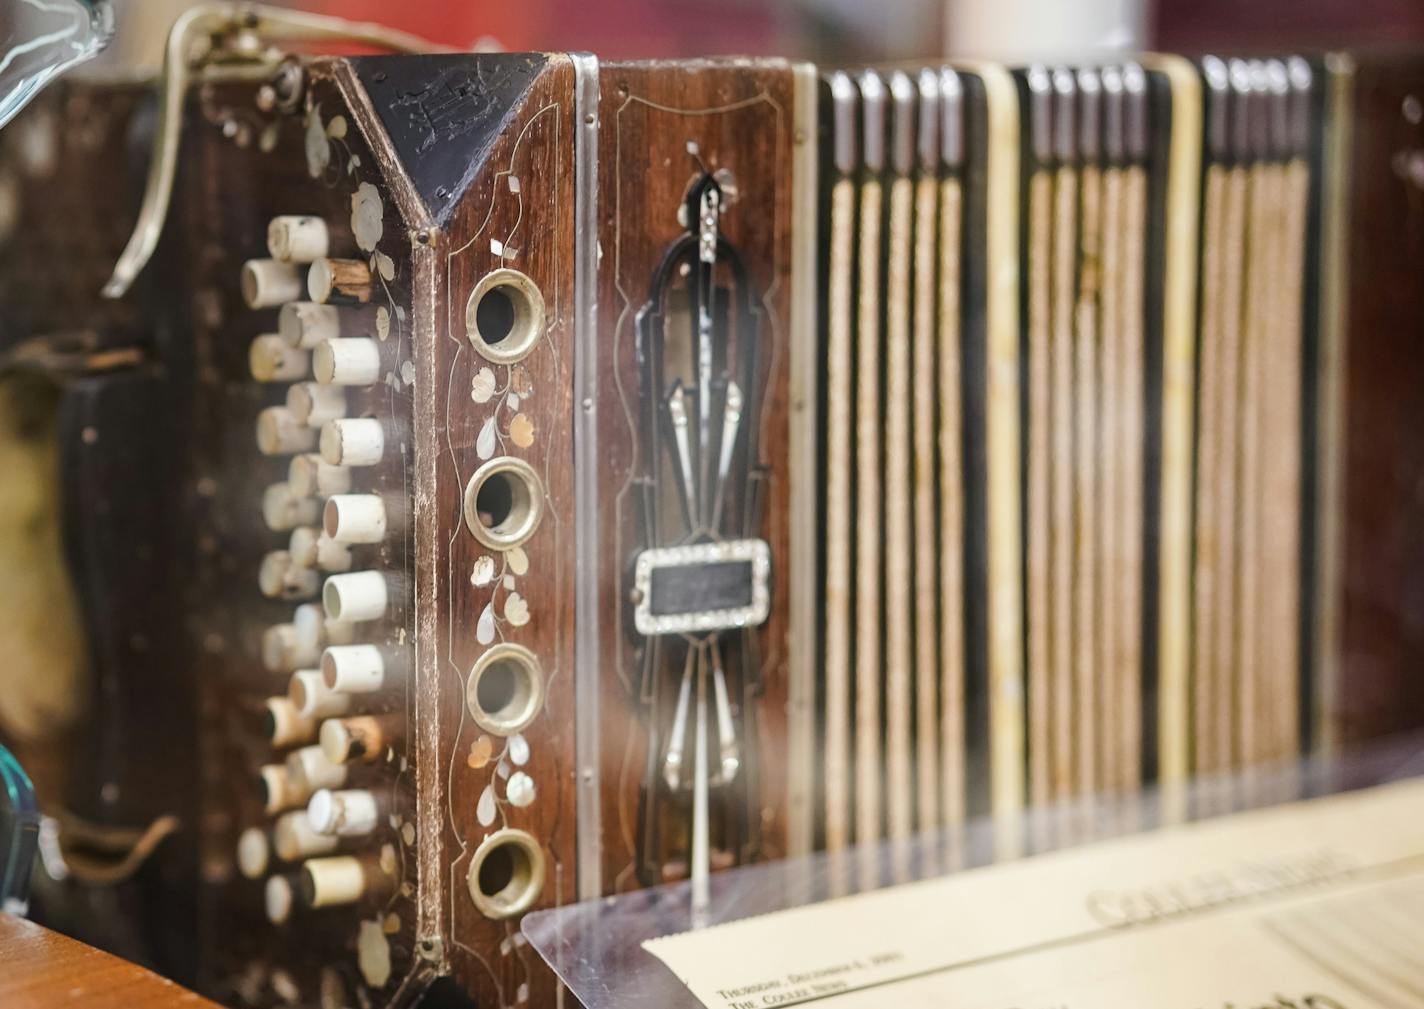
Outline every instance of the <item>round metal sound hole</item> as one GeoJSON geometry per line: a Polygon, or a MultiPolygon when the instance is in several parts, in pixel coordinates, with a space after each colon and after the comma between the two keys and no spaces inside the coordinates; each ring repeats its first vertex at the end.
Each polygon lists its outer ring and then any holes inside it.
{"type": "Polygon", "coordinates": [[[491,834],[476,851],[469,866],[467,883],[472,901],[480,911],[488,917],[498,919],[507,918],[523,913],[537,900],[544,882],[545,862],[543,852],[533,837],[524,831],[506,828],[491,834]]]}
{"type": "Polygon", "coordinates": [[[493,646],[478,659],[471,671],[467,686],[467,705],[473,718],[485,731],[502,736],[512,735],[528,726],[540,711],[544,698],[544,678],[538,661],[533,652],[523,646],[507,642],[493,646]]]}
{"type": "Polygon", "coordinates": [[[508,550],[523,543],[533,535],[542,517],[544,498],[542,484],[532,467],[522,460],[512,457],[500,457],[491,460],[480,467],[471,478],[465,490],[464,509],[466,523],[475,537],[483,544],[497,550],[508,550]]]}
{"type": "Polygon", "coordinates": [[[517,270],[504,268],[493,271],[482,278],[471,293],[466,306],[467,337],[482,356],[495,363],[514,363],[530,353],[544,332],[546,317],[544,301],[538,288],[530,278],[517,270]]]}

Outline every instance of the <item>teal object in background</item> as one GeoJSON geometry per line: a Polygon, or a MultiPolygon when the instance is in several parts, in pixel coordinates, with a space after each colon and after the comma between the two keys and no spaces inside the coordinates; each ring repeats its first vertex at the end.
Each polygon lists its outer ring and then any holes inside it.
{"type": "Polygon", "coordinates": [[[40,817],[32,783],[22,767],[9,751],[0,745],[0,781],[3,785],[0,795],[0,911],[23,916],[27,912],[31,871],[35,855],[40,823],[40,817]]]}

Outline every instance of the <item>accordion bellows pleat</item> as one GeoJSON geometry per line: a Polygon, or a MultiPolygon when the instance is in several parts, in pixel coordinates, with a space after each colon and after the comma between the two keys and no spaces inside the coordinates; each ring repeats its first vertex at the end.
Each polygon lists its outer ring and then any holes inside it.
{"type": "MultiPolygon", "coordinates": [[[[822,217],[826,224],[820,423],[823,618],[820,624],[821,840],[830,850],[958,825],[967,815],[1011,812],[1019,802],[994,787],[995,775],[1021,780],[1030,805],[1064,803],[1297,756],[1316,675],[1300,651],[1303,515],[1315,492],[1302,478],[1302,458],[1335,450],[1306,440],[1305,383],[1318,381],[1305,310],[1305,287],[1321,266],[1310,242],[1312,158],[1319,156],[1305,110],[1323,79],[1301,61],[1208,61],[1205,106],[1190,64],[1172,59],[1085,68],[1034,66],[1015,72],[1021,128],[1017,217],[989,211],[984,165],[996,137],[974,124],[988,121],[989,93],[973,68],[823,75],[822,217]],[[986,334],[992,325],[983,264],[995,231],[1011,233],[1019,268],[1020,338],[1010,386],[995,386],[986,334]],[[990,601],[1005,592],[1022,601],[1022,653],[1008,653],[995,637],[990,601]],[[991,517],[1021,509],[1021,567],[993,563],[991,517]],[[1015,445],[995,444],[991,419],[1004,394],[1023,422],[1015,445]],[[1017,477],[1013,498],[996,490],[983,461],[1008,451],[1017,477]],[[946,131],[958,131],[956,160],[895,158],[895,151],[933,148],[946,131]],[[1245,149],[1203,147],[1193,108],[1245,149]],[[1023,746],[1005,748],[996,715],[1022,725],[1023,746]],[[1022,690],[1004,690],[995,663],[1017,662],[1022,690]],[[1183,236],[1200,228],[1199,262],[1184,262],[1183,236]],[[1174,309],[1200,297],[1200,328],[1174,309]],[[1221,64],[1225,90],[1209,89],[1221,64]]],[[[1070,837],[1014,837],[1005,849],[1060,843],[1070,837]]]]}

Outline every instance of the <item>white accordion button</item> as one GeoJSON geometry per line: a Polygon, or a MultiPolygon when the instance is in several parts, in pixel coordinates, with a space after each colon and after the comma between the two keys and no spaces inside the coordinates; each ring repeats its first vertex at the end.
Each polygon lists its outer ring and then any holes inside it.
{"type": "Polygon", "coordinates": [[[331,689],[345,693],[368,693],[380,690],[384,684],[385,673],[383,654],[375,645],[363,644],[328,647],[321,658],[321,668],[325,682],[331,689]]]}
{"type": "Polygon", "coordinates": [[[307,664],[297,660],[298,645],[296,629],[293,623],[273,625],[263,632],[261,644],[261,657],[264,668],[273,673],[289,673],[307,664]]]}
{"type": "Polygon", "coordinates": [[[388,589],[385,576],[381,572],[368,571],[335,575],[328,578],[323,590],[323,602],[329,619],[347,622],[359,622],[379,619],[384,616],[388,603],[388,589]]]}
{"type": "Polygon", "coordinates": [[[371,274],[369,265],[361,260],[330,258],[320,258],[312,263],[307,274],[307,294],[313,302],[324,303],[355,304],[369,302],[371,293],[371,274]]]}
{"type": "Polygon", "coordinates": [[[296,609],[293,620],[300,652],[305,660],[297,668],[316,667],[319,663],[323,649],[332,644],[348,644],[354,639],[355,629],[351,624],[332,620],[327,617],[323,606],[319,602],[304,604],[296,609]]]}
{"type": "Polygon", "coordinates": [[[339,838],[319,833],[312,828],[305,809],[284,814],[275,821],[273,832],[273,848],[282,861],[294,862],[310,856],[330,853],[339,846],[339,838]]]}
{"type": "Polygon", "coordinates": [[[302,276],[295,265],[271,259],[248,260],[242,267],[240,282],[243,299],[250,309],[259,309],[275,307],[287,302],[296,301],[303,297],[302,276]]]}
{"type": "Polygon", "coordinates": [[[328,339],[315,346],[312,360],[313,374],[318,383],[342,386],[369,386],[379,381],[381,376],[381,360],[379,344],[375,340],[364,337],[328,339]]]}
{"type": "Polygon", "coordinates": [[[321,429],[320,444],[321,458],[332,465],[357,466],[369,466],[379,462],[384,452],[384,431],[380,421],[372,418],[336,420],[329,422],[321,429]]]}
{"type": "Polygon", "coordinates": [[[317,432],[299,421],[286,406],[273,406],[262,410],[257,417],[256,434],[258,450],[265,455],[277,455],[311,451],[317,445],[317,432]]]}
{"type": "Polygon", "coordinates": [[[351,708],[352,700],[350,695],[334,691],[328,687],[317,669],[295,671],[289,683],[289,696],[299,712],[306,717],[318,719],[344,714],[351,708]]]}
{"type": "Polygon", "coordinates": [[[300,713],[287,696],[268,698],[265,704],[269,726],[269,737],[273,747],[284,747],[312,742],[316,734],[316,722],[300,713]]]}
{"type": "Polygon", "coordinates": [[[259,768],[259,784],[266,814],[274,814],[301,806],[307,802],[311,795],[311,791],[300,783],[293,781],[285,765],[265,765],[259,768]]]}
{"type": "Polygon", "coordinates": [[[329,421],[346,416],[347,406],[345,390],[341,386],[325,385],[313,382],[301,382],[291,386],[288,391],[286,404],[288,409],[297,420],[309,427],[318,429],[329,421]]]}
{"type": "Polygon", "coordinates": [[[311,745],[297,750],[288,755],[286,765],[290,780],[307,789],[309,795],[321,790],[342,787],[346,781],[347,769],[344,765],[333,763],[327,758],[319,745],[311,745]]]}
{"type": "Polygon", "coordinates": [[[259,570],[258,582],[262,595],[275,599],[302,599],[314,597],[320,588],[320,576],[318,572],[295,565],[289,551],[270,551],[264,558],[259,570]]]}
{"type": "Polygon", "coordinates": [[[371,792],[357,789],[336,791],[325,789],[313,793],[307,808],[308,818],[314,829],[321,833],[347,837],[363,836],[370,833],[377,827],[379,820],[379,810],[377,801],[371,792]]]}
{"type": "Polygon", "coordinates": [[[323,528],[326,534],[338,543],[351,544],[372,544],[381,542],[386,536],[387,526],[386,511],[383,499],[379,495],[367,494],[336,495],[328,499],[323,510],[323,528]]]}
{"type": "Polygon", "coordinates": [[[262,382],[296,381],[307,376],[310,357],[308,352],[288,346],[278,334],[265,334],[255,337],[249,347],[249,369],[253,379],[262,382]]]}
{"type": "Polygon", "coordinates": [[[289,882],[284,876],[273,876],[268,878],[264,887],[264,907],[267,918],[273,924],[284,924],[288,919],[295,899],[289,882]]]}
{"type": "Polygon", "coordinates": [[[310,526],[302,526],[293,530],[289,545],[289,551],[296,565],[331,572],[348,571],[353,563],[348,546],[334,540],[322,531],[310,526]]]}
{"type": "Polygon", "coordinates": [[[247,879],[258,879],[266,872],[270,856],[270,843],[266,834],[262,829],[254,827],[243,831],[238,840],[236,848],[236,860],[240,873],[247,879]]]}
{"type": "Polygon", "coordinates": [[[310,860],[303,865],[301,884],[304,899],[310,907],[317,908],[350,904],[362,899],[366,889],[366,872],[360,859],[350,856],[337,856],[310,860]]]}
{"type": "Polygon", "coordinates": [[[285,262],[308,263],[327,255],[328,248],[328,231],[324,219],[308,215],[284,215],[272,219],[269,223],[267,235],[268,251],[274,259],[285,262]]]}
{"type": "Polygon", "coordinates": [[[347,718],[331,718],[323,722],[319,734],[319,743],[327,757],[335,763],[374,763],[390,751],[387,742],[388,729],[394,728],[391,716],[358,715],[347,718]]]}
{"type": "Polygon", "coordinates": [[[269,529],[275,532],[288,532],[298,527],[315,525],[320,515],[320,503],[309,497],[296,494],[289,483],[274,483],[265,489],[262,502],[263,519],[269,529]]]}
{"type": "Polygon", "coordinates": [[[349,492],[351,484],[350,470],[346,467],[332,465],[326,462],[316,453],[304,453],[293,457],[289,466],[288,483],[294,494],[303,497],[326,497],[349,492]]]}
{"type": "Polygon", "coordinates": [[[289,346],[312,350],[326,340],[338,338],[341,332],[340,313],[336,307],[303,301],[295,301],[281,306],[278,318],[278,333],[289,346]]]}

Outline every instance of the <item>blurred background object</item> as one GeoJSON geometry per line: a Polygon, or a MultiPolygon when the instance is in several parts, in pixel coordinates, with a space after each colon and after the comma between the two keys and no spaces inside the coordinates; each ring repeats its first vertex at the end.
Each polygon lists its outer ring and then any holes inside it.
{"type": "Polygon", "coordinates": [[[1010,59],[1052,58],[1067,53],[1102,53],[1125,52],[1143,48],[1147,38],[1146,21],[1148,10],[1147,0],[1095,0],[1085,3],[1067,3],[1050,0],[952,0],[944,5],[944,37],[947,51],[959,54],[1010,59]]]}
{"type": "Polygon", "coordinates": [[[8,750],[0,745],[0,913],[23,915],[27,910],[31,869],[33,865],[40,820],[33,787],[26,773],[8,750]]]}
{"type": "Polygon", "coordinates": [[[0,126],[9,121],[49,80],[96,55],[108,42],[113,30],[113,12],[108,0],[6,0],[0,7],[0,96],[0,126]]]}
{"type": "Polygon", "coordinates": [[[1300,48],[1403,46],[1424,40],[1424,5],[1415,0],[1259,0],[1244,3],[1239,0],[1157,0],[1151,39],[1156,47],[1178,51],[1232,48],[1237,51],[1288,46],[1300,48]]]}
{"type": "MultiPolygon", "coordinates": [[[[532,0],[519,4],[421,2],[397,6],[372,0],[313,0],[285,5],[357,20],[375,21],[459,48],[593,52],[604,58],[683,57],[716,54],[779,55],[829,62],[903,60],[939,55],[1034,58],[1147,48],[1169,51],[1366,45],[1424,40],[1424,5],[1414,0],[1255,0],[978,0],[702,0],[532,0]]],[[[110,69],[157,69],[167,28],[190,0],[146,0],[119,7],[115,45],[100,61],[110,69]]]]}

